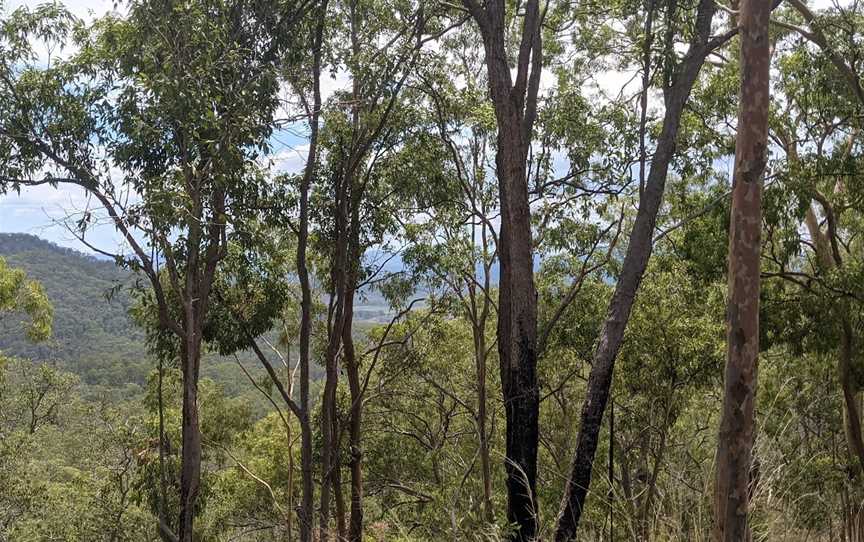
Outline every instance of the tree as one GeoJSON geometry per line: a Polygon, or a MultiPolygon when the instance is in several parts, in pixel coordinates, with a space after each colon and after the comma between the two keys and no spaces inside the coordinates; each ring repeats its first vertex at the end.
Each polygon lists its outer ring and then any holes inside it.
{"type": "MultiPolygon", "coordinates": [[[[58,8],[15,12],[4,27],[4,54],[13,55],[4,66],[0,104],[3,116],[0,126],[1,176],[4,188],[62,183],[83,189],[99,203],[95,209],[86,211],[73,229],[84,244],[147,276],[160,329],[173,337],[184,378],[183,433],[179,541],[191,542],[201,473],[201,449],[197,393],[202,349],[217,271],[226,256],[230,240],[241,240],[245,224],[255,219],[267,186],[256,161],[266,149],[277,101],[278,61],[291,25],[307,4],[286,7],[265,2],[162,3],[142,2],[131,5],[127,18],[107,17],[86,28],[58,8]],[[80,51],[69,60],[55,59],[51,65],[40,64],[27,44],[28,35],[61,42],[73,27],[80,51]],[[132,254],[120,254],[94,246],[87,241],[88,227],[102,214],[119,231],[132,254]]],[[[163,529],[163,536],[172,540],[176,535],[163,529]]]]}
{"type": "Polygon", "coordinates": [[[497,336],[502,388],[506,414],[506,437],[505,467],[507,472],[508,520],[516,525],[514,540],[532,540],[537,534],[536,484],[539,404],[537,381],[537,304],[534,282],[534,260],[531,226],[531,212],[528,196],[527,160],[537,109],[537,101],[543,64],[542,25],[545,9],[541,12],[539,0],[529,0],[525,5],[516,64],[516,77],[512,78],[508,50],[508,19],[504,0],[496,0],[482,5],[474,0],[464,0],[464,4],[479,28],[483,40],[489,89],[498,127],[496,161],[501,213],[501,223],[497,245],[500,267],[497,336]]]}
{"type": "Polygon", "coordinates": [[[714,540],[719,541],[750,540],[747,518],[750,494],[750,472],[753,441],[759,345],[759,327],[761,211],[761,195],[764,170],[767,162],[770,50],[768,31],[771,7],[768,1],[743,0],[741,7],[740,21],[741,35],[741,84],[729,237],[728,306],[726,315],[727,331],[727,356],[724,384],[724,401],[718,442],[715,495],[716,499],[714,540]]]}
{"type": "MultiPolygon", "coordinates": [[[[707,56],[737,33],[737,27],[712,38],[712,24],[717,4],[710,0],[700,0],[697,5],[693,29],[687,51],[679,61],[675,63],[675,27],[669,26],[665,35],[662,85],[665,108],[661,129],[644,187],[640,192],[640,203],[630,234],[626,252],[593,358],[587,393],[583,405],[576,448],[569,477],[556,523],[555,536],[556,541],[570,541],[575,537],[590,482],[602,419],[608,399],[616,356],[620,348],[633,303],[653,248],[655,226],[662,199],[670,164],[676,152],[682,113],[707,56]]],[[[673,2],[667,5],[666,22],[671,25],[677,16],[678,4],[673,2]]]]}
{"type": "Polygon", "coordinates": [[[24,330],[27,337],[30,341],[42,341],[50,337],[53,318],[53,309],[41,284],[35,281],[27,279],[26,275],[22,270],[10,268],[4,259],[0,257],[0,316],[4,316],[10,313],[28,316],[29,321],[24,324],[24,330]]]}

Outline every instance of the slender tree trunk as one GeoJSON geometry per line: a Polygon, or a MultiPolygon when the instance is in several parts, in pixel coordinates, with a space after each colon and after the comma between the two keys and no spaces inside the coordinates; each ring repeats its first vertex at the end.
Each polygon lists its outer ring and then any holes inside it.
{"type": "Polygon", "coordinates": [[[327,0],[323,0],[320,6],[313,47],[313,101],[310,113],[310,141],[306,167],[301,183],[299,205],[300,209],[298,239],[296,254],[297,273],[301,289],[301,316],[299,338],[300,389],[300,406],[302,491],[301,504],[299,510],[300,534],[300,542],[312,542],[312,535],[314,487],[313,482],[312,437],[309,414],[310,410],[309,392],[310,382],[310,352],[312,317],[311,310],[312,300],[307,261],[307,252],[309,225],[309,195],[311,183],[317,166],[317,150],[320,112],[322,101],[320,89],[320,81],[323,33],[327,9],[327,0]]]}
{"type": "Polygon", "coordinates": [[[653,248],[653,240],[657,214],[661,204],[669,165],[676,151],[676,141],[683,109],[706,57],[710,50],[711,21],[717,8],[713,0],[700,0],[696,21],[696,33],[684,58],[664,94],[666,108],[662,127],[629,241],[621,272],[612,297],[594,355],[581,414],[580,428],[570,474],[557,518],[554,538],[558,542],[565,542],[575,538],[591,479],[594,460],[603,416],[610,392],[614,365],[635,298],[653,248]]]}
{"type": "Polygon", "coordinates": [[[362,256],[360,245],[360,223],[359,194],[352,194],[351,219],[350,223],[349,260],[347,272],[345,303],[345,323],[342,330],[343,358],[347,376],[351,403],[349,410],[349,462],[351,481],[350,514],[348,532],[348,541],[353,542],[361,542],[363,537],[363,482],[362,459],[362,427],[363,393],[361,382],[359,362],[357,358],[353,338],[353,318],[354,302],[362,256]]]}
{"type": "Polygon", "coordinates": [[[346,505],[342,488],[342,445],[343,429],[340,422],[337,418],[334,425],[334,432],[336,436],[334,443],[333,463],[331,481],[332,479],[332,489],[334,497],[334,517],[336,528],[337,541],[341,542],[346,539],[346,505]]]}
{"type": "MultiPolygon", "coordinates": [[[[346,310],[348,315],[343,333],[343,351],[351,401],[349,427],[349,462],[351,477],[351,505],[348,538],[349,542],[361,542],[363,534],[363,486],[362,463],[362,413],[363,401],[359,366],[354,347],[351,325],[353,314],[354,290],[352,289],[346,299],[346,310]]],[[[357,283],[352,279],[352,284],[357,283]]]]}
{"type": "Polygon", "coordinates": [[[338,354],[345,322],[346,267],[348,256],[348,202],[350,195],[348,187],[350,179],[345,176],[337,176],[335,190],[336,194],[335,239],[334,263],[331,272],[332,290],[330,326],[328,330],[328,343],[325,359],[325,383],[321,414],[322,434],[322,477],[320,501],[320,510],[319,541],[326,542],[329,538],[330,501],[334,472],[338,466],[334,460],[336,446],[338,446],[335,423],[336,419],[336,394],[338,382],[338,354]]]}
{"type": "Polygon", "coordinates": [[[741,93],[736,144],[736,164],[733,181],[729,255],[729,296],[727,312],[727,356],[724,401],[718,444],[715,495],[715,520],[714,539],[718,542],[750,540],[747,518],[749,503],[749,479],[754,433],[754,416],[758,368],[761,216],[762,177],[767,160],[767,128],[768,124],[770,48],[768,30],[771,7],[769,0],[743,0],[740,13],[741,37],[741,93]]]}
{"type": "Polygon", "coordinates": [[[492,500],[491,462],[487,423],[486,346],[485,329],[485,318],[474,328],[475,340],[475,357],[477,385],[477,426],[479,441],[479,452],[483,490],[483,498],[484,516],[487,522],[494,523],[494,512],[492,500]]]}
{"type": "Polygon", "coordinates": [[[201,464],[201,439],[197,401],[199,372],[201,352],[201,333],[196,324],[197,316],[192,310],[187,310],[187,338],[181,351],[183,376],[182,431],[180,514],[178,538],[180,542],[193,542],[193,524],[196,511],[195,506],[200,486],[201,464]]]}
{"type": "MultiPolygon", "coordinates": [[[[329,346],[325,361],[325,385],[322,399],[321,420],[322,443],[321,448],[321,477],[319,531],[319,541],[326,542],[329,538],[329,525],[331,505],[330,501],[334,466],[334,459],[335,433],[334,420],[336,401],[336,392],[338,373],[336,354],[338,343],[333,347],[332,343],[338,339],[330,338],[331,346],[329,346]]],[[[336,308],[336,321],[341,320],[341,308],[336,308]]]]}

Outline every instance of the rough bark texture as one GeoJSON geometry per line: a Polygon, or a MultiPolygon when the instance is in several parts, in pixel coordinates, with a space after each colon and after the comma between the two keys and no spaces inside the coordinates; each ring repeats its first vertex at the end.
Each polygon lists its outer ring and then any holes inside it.
{"type": "Polygon", "coordinates": [[[614,365],[636,294],[651,254],[657,213],[661,204],[669,165],[674,155],[682,111],[707,55],[716,44],[710,40],[711,24],[716,8],[713,0],[701,0],[697,11],[696,34],[690,44],[688,52],[677,68],[664,94],[666,108],[662,128],[642,195],[619,278],[611,300],[593,359],[581,415],[581,422],[570,475],[564,493],[556,524],[554,539],[560,542],[571,540],[575,538],[590,483],[603,415],[609,397],[614,365]]]}
{"type": "Polygon", "coordinates": [[[767,0],[743,0],[740,13],[741,43],[741,85],[730,225],[727,324],[727,357],[723,408],[718,445],[716,470],[714,539],[719,542],[750,540],[747,519],[749,504],[749,479],[754,432],[754,413],[758,366],[761,217],[762,178],[767,158],[767,129],[768,123],[770,46],[768,36],[770,4],[767,0]]]}
{"type": "Polygon", "coordinates": [[[533,540],[537,532],[536,477],[538,442],[539,395],[536,375],[537,355],[537,308],[533,272],[533,252],[526,161],[536,110],[537,95],[542,64],[541,15],[538,0],[529,0],[525,6],[515,83],[512,78],[507,54],[505,4],[502,0],[494,0],[481,7],[475,0],[463,1],[480,28],[483,39],[490,93],[495,111],[498,130],[496,164],[501,214],[498,250],[500,271],[497,336],[501,378],[506,417],[506,454],[505,463],[508,503],[508,521],[516,525],[514,540],[533,540]]]}

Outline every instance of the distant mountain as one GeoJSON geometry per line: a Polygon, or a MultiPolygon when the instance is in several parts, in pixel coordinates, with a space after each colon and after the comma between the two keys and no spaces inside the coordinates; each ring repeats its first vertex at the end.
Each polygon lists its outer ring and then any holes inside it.
{"type": "MultiPolygon", "coordinates": [[[[32,235],[0,233],[0,255],[13,267],[23,269],[29,277],[42,283],[54,308],[53,338],[43,343],[33,344],[26,340],[19,320],[12,314],[0,320],[0,351],[6,354],[43,361],[51,361],[80,376],[84,382],[94,388],[120,395],[139,392],[156,363],[147,356],[144,333],[131,319],[128,312],[132,302],[129,292],[135,278],[132,273],[117,267],[112,261],[93,257],[49,242],[32,235]]],[[[249,393],[250,385],[233,358],[208,355],[202,365],[202,376],[212,378],[221,384],[230,395],[249,393]]],[[[355,306],[355,321],[358,331],[389,320],[393,313],[379,292],[365,290],[355,306]]],[[[260,370],[257,359],[247,351],[238,354],[245,366],[256,375],[260,370]]],[[[319,377],[322,370],[316,364],[312,369],[313,379],[319,377]]]]}
{"type": "Polygon", "coordinates": [[[54,308],[53,337],[45,343],[31,344],[24,338],[19,321],[11,316],[0,321],[0,350],[7,354],[41,360],[55,360],[81,376],[86,383],[118,387],[131,383],[142,384],[151,365],[145,362],[146,355],[143,332],[131,320],[128,313],[131,302],[128,291],[133,278],[130,272],[118,268],[113,262],[95,258],[67,248],[63,248],[32,235],[17,234],[0,234],[0,254],[11,266],[22,269],[32,278],[42,283],[54,308]]]}

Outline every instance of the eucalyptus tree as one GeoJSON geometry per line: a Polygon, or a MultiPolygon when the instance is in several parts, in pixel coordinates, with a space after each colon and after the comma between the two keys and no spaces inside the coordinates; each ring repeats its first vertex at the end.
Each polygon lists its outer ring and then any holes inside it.
{"type": "Polygon", "coordinates": [[[639,196],[639,207],[635,217],[616,285],[593,357],[571,471],[556,523],[555,539],[561,541],[574,539],[590,483],[602,418],[608,400],[615,360],[620,349],[633,303],[653,248],[657,215],[662,202],[667,176],[677,148],[682,115],[698,76],[709,55],[728,42],[738,31],[737,26],[714,36],[712,26],[718,7],[712,0],[701,0],[686,7],[674,1],[663,6],[652,3],[648,6],[655,18],[664,20],[661,28],[648,27],[647,35],[661,35],[657,57],[652,57],[648,69],[653,68],[654,78],[648,78],[662,90],[665,108],[649,169],[639,196]],[[680,45],[683,40],[687,45],[682,54],[680,45]]]}
{"type": "Polygon", "coordinates": [[[278,65],[291,26],[307,3],[285,5],[269,2],[131,2],[127,16],[108,15],[87,28],[56,8],[31,12],[20,8],[4,22],[4,55],[10,57],[3,67],[0,132],[0,174],[5,186],[68,185],[82,189],[96,202],[72,228],[83,243],[147,277],[160,329],[174,337],[183,377],[182,460],[178,534],[162,521],[160,527],[163,538],[191,542],[201,473],[201,439],[198,420],[198,382],[204,334],[210,316],[215,280],[231,240],[240,239],[248,222],[254,221],[268,188],[256,161],[266,152],[278,90],[278,65]],[[89,243],[89,228],[101,215],[117,230],[131,252],[117,253],[89,243]],[[41,63],[27,43],[30,36],[62,44],[75,42],[79,49],[70,59],[51,58],[50,63],[41,63]]]}
{"type": "Polygon", "coordinates": [[[750,538],[747,516],[749,506],[750,470],[755,426],[754,422],[759,346],[759,322],[762,179],[768,159],[767,135],[768,131],[770,48],[768,31],[771,8],[768,0],[743,0],[740,11],[741,45],[740,65],[741,85],[731,206],[728,285],[727,330],[727,360],[725,373],[724,402],[718,441],[714,540],[721,541],[745,540],[750,538]]]}
{"type": "Polygon", "coordinates": [[[495,112],[497,130],[496,166],[501,222],[497,246],[500,269],[498,307],[497,341],[502,386],[506,415],[506,440],[505,467],[507,472],[508,520],[518,526],[513,539],[530,541],[537,533],[536,487],[539,396],[537,385],[537,313],[527,163],[533,127],[537,114],[537,102],[543,63],[542,25],[545,9],[541,10],[539,0],[527,0],[520,29],[512,31],[510,27],[518,25],[518,18],[507,12],[506,3],[502,0],[481,4],[475,0],[463,0],[463,4],[479,28],[483,42],[489,92],[495,112]],[[508,42],[515,38],[519,43],[515,79],[511,72],[511,52],[508,42]]]}
{"type": "Polygon", "coordinates": [[[332,5],[333,35],[344,38],[344,46],[333,45],[334,62],[348,73],[350,89],[335,94],[324,107],[320,145],[324,155],[313,194],[317,213],[311,217],[317,224],[316,249],[327,256],[321,270],[329,297],[326,348],[324,353],[325,379],[321,414],[322,434],[319,538],[328,539],[332,490],[336,498],[336,526],[340,537],[360,541],[363,529],[362,412],[367,381],[360,369],[363,355],[356,351],[353,334],[354,303],[360,289],[382,281],[384,266],[367,258],[367,251],[386,252],[385,245],[397,224],[400,186],[392,184],[400,178],[392,175],[392,168],[401,164],[398,156],[408,137],[421,129],[403,100],[403,88],[416,68],[424,43],[434,39],[442,30],[436,22],[436,11],[424,2],[401,4],[378,4],[353,0],[332,5]],[[340,351],[351,399],[348,425],[351,483],[351,510],[347,528],[340,480],[342,459],[338,445],[341,428],[337,427],[336,408],[340,351]]]}

